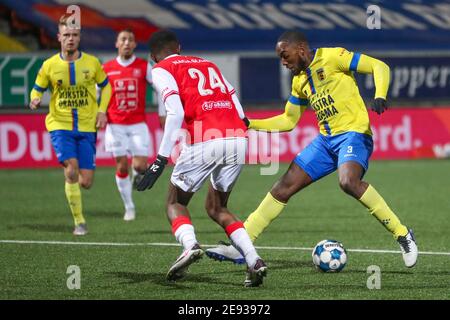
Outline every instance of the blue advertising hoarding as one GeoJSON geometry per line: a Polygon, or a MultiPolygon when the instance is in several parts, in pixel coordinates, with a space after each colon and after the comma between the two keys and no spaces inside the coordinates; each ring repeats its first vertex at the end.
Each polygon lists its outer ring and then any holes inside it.
{"type": "MultiPolygon", "coordinates": [[[[426,101],[439,101],[450,100],[450,55],[437,57],[404,57],[374,56],[389,64],[391,71],[390,86],[387,98],[392,101],[409,101],[413,104],[426,101]]],[[[240,67],[241,98],[244,102],[257,103],[267,103],[280,101],[286,99],[290,92],[290,74],[281,72],[282,67],[278,58],[258,58],[241,58],[240,67]]],[[[374,97],[374,85],[372,75],[355,74],[358,82],[361,95],[367,102],[374,97]]]]}

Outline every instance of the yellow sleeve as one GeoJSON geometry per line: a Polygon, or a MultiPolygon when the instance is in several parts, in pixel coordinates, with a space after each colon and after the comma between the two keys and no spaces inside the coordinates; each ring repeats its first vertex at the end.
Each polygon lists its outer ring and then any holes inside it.
{"type": "Polygon", "coordinates": [[[107,76],[100,62],[97,58],[93,58],[95,59],[95,67],[96,71],[95,78],[96,83],[101,87],[105,86],[108,81],[107,76]]]}
{"type": "Polygon", "coordinates": [[[261,130],[270,131],[290,131],[294,129],[307,107],[308,101],[307,99],[298,97],[293,90],[290,97],[286,103],[285,108],[285,112],[280,115],[265,119],[250,119],[249,129],[261,130]]]}
{"type": "Polygon", "coordinates": [[[96,59],[96,68],[97,70],[95,78],[96,82],[98,86],[101,90],[100,103],[99,107],[99,111],[104,112],[106,112],[107,109],[111,98],[112,90],[111,85],[110,85],[106,74],[103,69],[102,65],[98,59],[96,59]]]}
{"type": "Polygon", "coordinates": [[[99,107],[99,111],[104,112],[106,112],[111,98],[112,90],[111,86],[108,81],[101,89],[100,103],[99,107]]]}
{"type": "Polygon", "coordinates": [[[374,78],[375,88],[375,98],[381,98],[386,99],[389,86],[390,76],[390,68],[383,62],[379,60],[363,54],[355,52],[355,53],[348,51],[343,48],[337,48],[337,53],[335,56],[338,68],[345,72],[352,71],[367,74],[372,73],[374,78]]]}
{"type": "Polygon", "coordinates": [[[47,65],[46,60],[41,67],[36,78],[34,85],[30,93],[30,101],[36,98],[41,98],[43,94],[47,89],[49,84],[49,81],[47,69],[47,65]]]}
{"type": "Polygon", "coordinates": [[[383,62],[379,60],[363,54],[361,54],[357,66],[357,72],[362,73],[372,73],[373,75],[375,86],[375,98],[381,98],[386,99],[389,86],[390,78],[390,69],[388,65],[383,62]]]}

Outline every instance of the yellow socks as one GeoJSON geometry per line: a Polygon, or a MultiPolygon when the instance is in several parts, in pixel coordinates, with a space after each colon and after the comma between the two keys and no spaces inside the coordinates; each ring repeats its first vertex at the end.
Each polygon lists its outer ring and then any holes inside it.
{"type": "Polygon", "coordinates": [[[249,235],[252,242],[254,242],[257,238],[274,219],[279,215],[286,205],[286,204],[279,201],[274,198],[269,192],[254,212],[250,214],[246,221],[244,222],[244,226],[246,230],[249,235]]]}
{"type": "Polygon", "coordinates": [[[378,193],[370,184],[365,192],[359,200],[368,210],[375,217],[382,223],[384,227],[392,233],[395,238],[398,238],[398,236],[405,236],[408,232],[407,228],[403,225],[393,211],[389,207],[379,193],[378,193]]]}
{"type": "Polygon", "coordinates": [[[79,185],[79,183],[69,184],[67,181],[65,184],[65,191],[68,202],[74,219],[75,225],[82,224],[86,223],[82,213],[82,206],[81,193],[79,185]]]}
{"type": "MultiPolygon", "coordinates": [[[[368,210],[373,215],[382,223],[384,227],[392,233],[395,238],[399,236],[405,236],[408,232],[406,226],[402,225],[400,221],[393,211],[389,207],[379,193],[370,185],[359,200],[368,210]]],[[[256,210],[250,214],[244,224],[244,226],[249,235],[253,243],[258,237],[268,226],[282,211],[286,205],[286,204],[275,199],[269,192],[256,210]]]]}

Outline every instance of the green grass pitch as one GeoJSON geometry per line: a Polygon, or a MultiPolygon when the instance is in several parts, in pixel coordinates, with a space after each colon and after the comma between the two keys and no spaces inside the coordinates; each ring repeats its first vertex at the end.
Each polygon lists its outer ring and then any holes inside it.
{"type": "MultiPolygon", "coordinates": [[[[124,223],[122,204],[115,185],[113,168],[101,168],[97,170],[93,189],[83,192],[84,210],[90,233],[84,237],[72,236],[72,219],[65,199],[62,169],[16,170],[0,170],[0,252],[0,299],[193,299],[197,300],[326,299],[450,299],[450,195],[450,162],[434,160],[416,161],[373,161],[365,178],[379,191],[405,224],[414,228],[420,251],[438,254],[420,254],[417,266],[409,270],[404,267],[398,245],[384,228],[358,202],[346,195],[339,188],[335,173],[314,184],[293,197],[282,214],[255,243],[270,269],[262,288],[243,288],[245,268],[224,262],[220,263],[204,257],[200,262],[191,266],[189,275],[184,280],[168,284],[164,278],[168,268],[181,252],[172,234],[164,210],[168,179],[172,168],[168,167],[153,189],[142,193],[133,193],[137,209],[137,220],[124,223]],[[311,248],[319,241],[327,238],[338,239],[348,250],[348,264],[342,272],[337,274],[325,274],[317,271],[312,267],[311,252],[300,248],[311,248]],[[381,289],[367,289],[367,268],[372,265],[379,266],[381,271],[381,289]],[[81,289],[69,290],[67,286],[67,267],[77,265],[81,272],[81,289]],[[351,249],[374,249],[399,251],[395,253],[356,252],[351,249]],[[5,242],[5,240],[30,240],[30,243],[5,242]],[[46,241],[58,241],[52,244],[46,241]]],[[[245,166],[228,203],[231,210],[243,220],[254,210],[273,184],[288,166],[283,165],[275,176],[260,176],[260,166],[245,166]]],[[[227,240],[224,231],[207,217],[204,207],[206,185],[191,201],[190,209],[198,240],[205,246],[215,244],[219,240],[227,240]]]]}

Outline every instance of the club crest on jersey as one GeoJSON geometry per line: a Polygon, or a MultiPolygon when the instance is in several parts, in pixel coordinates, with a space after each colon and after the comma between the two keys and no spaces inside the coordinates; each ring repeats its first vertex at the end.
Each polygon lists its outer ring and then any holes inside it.
{"type": "Polygon", "coordinates": [[[82,70],[83,75],[85,80],[88,80],[89,78],[89,70],[87,69],[83,69],[85,70],[82,70]]]}
{"type": "Polygon", "coordinates": [[[324,71],[324,69],[322,68],[320,68],[316,71],[317,75],[317,76],[320,81],[324,81],[326,77],[324,71]]]}
{"type": "Polygon", "coordinates": [[[134,69],[133,70],[133,77],[141,77],[141,70],[136,68],[134,69]]]}

